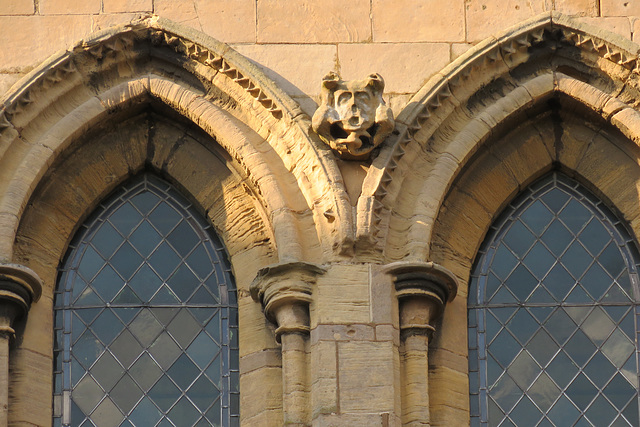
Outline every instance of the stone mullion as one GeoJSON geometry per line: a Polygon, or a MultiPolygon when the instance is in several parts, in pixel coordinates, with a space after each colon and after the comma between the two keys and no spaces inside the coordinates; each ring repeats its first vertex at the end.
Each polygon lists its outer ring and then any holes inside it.
{"type": "Polygon", "coordinates": [[[433,323],[442,316],[445,305],[455,297],[458,285],[455,276],[443,267],[433,263],[409,262],[397,262],[387,266],[386,271],[393,276],[399,307],[399,320],[401,336],[400,354],[401,358],[401,368],[402,424],[406,426],[430,426],[429,391],[429,366],[428,359],[429,341],[435,330],[433,323]]]}

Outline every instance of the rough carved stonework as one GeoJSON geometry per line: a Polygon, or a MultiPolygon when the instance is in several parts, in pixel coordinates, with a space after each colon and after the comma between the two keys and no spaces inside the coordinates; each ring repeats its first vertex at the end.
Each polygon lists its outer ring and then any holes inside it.
{"type": "Polygon", "coordinates": [[[371,74],[364,80],[343,81],[336,73],[331,72],[324,77],[322,85],[321,104],[314,114],[312,122],[314,131],[333,149],[344,159],[362,160],[368,158],[372,150],[378,146],[393,130],[395,125],[392,111],[385,103],[382,97],[385,82],[379,74],[371,74]]]}

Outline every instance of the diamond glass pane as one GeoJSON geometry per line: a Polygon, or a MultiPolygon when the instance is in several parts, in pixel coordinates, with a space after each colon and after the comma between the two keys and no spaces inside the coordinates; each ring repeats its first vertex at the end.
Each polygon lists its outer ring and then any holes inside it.
{"type": "Polygon", "coordinates": [[[237,310],[234,283],[224,249],[212,229],[190,204],[169,184],[151,175],[143,174],[125,185],[103,203],[77,233],[60,268],[55,311],[54,426],[165,426],[236,425],[238,418],[238,369],[237,310]]]}
{"type": "Polygon", "coordinates": [[[575,426],[636,425],[638,418],[638,325],[640,313],[635,242],[623,224],[584,187],[562,175],[554,173],[534,184],[510,205],[491,230],[479,252],[470,282],[473,286],[469,299],[469,362],[471,413],[471,426],[575,426]]]}

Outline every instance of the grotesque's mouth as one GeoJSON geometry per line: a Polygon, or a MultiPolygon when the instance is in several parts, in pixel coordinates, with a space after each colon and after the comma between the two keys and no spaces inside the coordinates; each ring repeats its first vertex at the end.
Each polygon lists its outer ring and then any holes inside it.
{"type": "MultiPolygon", "coordinates": [[[[334,138],[336,147],[340,147],[350,153],[359,155],[370,151],[374,148],[373,139],[378,129],[378,125],[375,124],[365,130],[359,129],[352,129],[351,126],[344,126],[343,121],[336,121],[330,127],[330,135],[334,138]]],[[[352,117],[349,121],[353,119],[352,117]]]]}

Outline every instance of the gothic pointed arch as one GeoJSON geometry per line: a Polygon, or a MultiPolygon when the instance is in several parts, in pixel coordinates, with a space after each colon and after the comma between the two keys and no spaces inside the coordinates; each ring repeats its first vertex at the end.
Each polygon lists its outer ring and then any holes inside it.
{"type": "Polygon", "coordinates": [[[44,283],[43,297],[19,328],[22,333],[11,360],[11,421],[47,426],[51,421],[51,382],[42,378],[51,378],[52,312],[58,267],[76,230],[106,196],[132,176],[145,171],[159,176],[177,188],[214,228],[229,255],[238,288],[240,326],[247,338],[240,347],[240,356],[249,366],[241,383],[268,381],[275,387],[267,393],[249,388],[241,395],[243,419],[250,423],[282,419],[280,350],[260,306],[251,299],[248,287],[260,268],[277,262],[332,261],[351,247],[350,208],[337,165],[329,151],[316,144],[307,131],[311,121],[288,96],[254,66],[226,45],[155,16],[101,32],[50,58],[13,87],[0,103],[0,168],[3,179],[0,202],[0,256],[4,262],[18,262],[37,271],[44,283]]]}
{"type": "MultiPolygon", "coordinates": [[[[615,35],[554,12],[544,14],[501,32],[477,45],[431,78],[398,116],[396,132],[376,159],[366,178],[359,201],[357,239],[368,245],[373,243],[388,261],[410,258],[416,260],[429,258],[435,220],[442,207],[445,196],[473,155],[490,140],[531,115],[542,111],[561,110],[568,113],[578,106],[579,115],[589,114],[598,123],[618,131],[634,142],[640,140],[640,129],[636,124],[640,116],[635,106],[640,96],[636,84],[640,71],[636,44],[615,35]]],[[[550,162],[563,161],[552,152],[550,162]]]]}
{"type": "Polygon", "coordinates": [[[330,152],[319,145],[307,134],[310,121],[295,102],[245,58],[226,45],[205,35],[158,17],[149,17],[129,24],[100,32],[53,56],[15,85],[4,98],[0,110],[0,138],[3,152],[2,167],[7,180],[1,191],[5,195],[0,202],[0,215],[7,219],[2,248],[4,254],[12,254],[13,236],[33,191],[53,163],[74,146],[75,141],[89,130],[116,118],[125,111],[139,111],[147,105],[159,105],[208,133],[227,154],[265,211],[280,258],[284,260],[304,259],[311,252],[330,258],[348,247],[352,239],[347,210],[349,205],[338,170],[330,152]],[[318,238],[301,240],[295,226],[301,222],[318,225],[318,238]]]}
{"type": "Polygon", "coordinates": [[[398,118],[397,134],[388,140],[366,177],[358,208],[357,240],[364,246],[375,245],[384,261],[410,260],[435,262],[452,271],[460,281],[460,298],[447,306],[440,330],[430,348],[430,388],[440,392],[430,393],[431,425],[458,425],[468,422],[468,373],[466,332],[466,307],[467,285],[472,265],[479,247],[492,222],[513,197],[538,178],[553,170],[559,170],[580,182],[620,215],[636,236],[640,235],[638,206],[640,175],[638,142],[640,138],[637,82],[640,71],[636,44],[564,16],[553,13],[534,18],[480,43],[433,77],[412,99],[398,118]]]}

